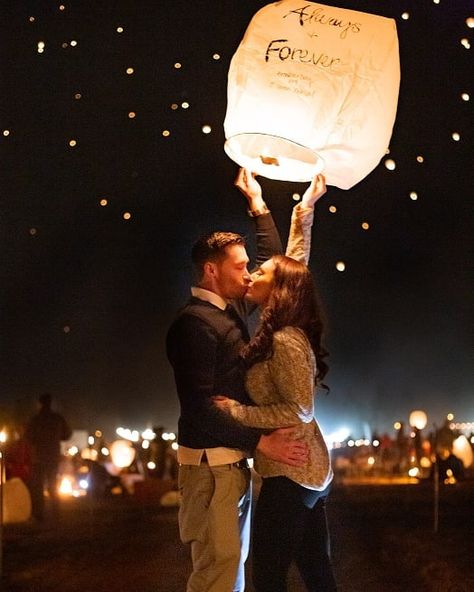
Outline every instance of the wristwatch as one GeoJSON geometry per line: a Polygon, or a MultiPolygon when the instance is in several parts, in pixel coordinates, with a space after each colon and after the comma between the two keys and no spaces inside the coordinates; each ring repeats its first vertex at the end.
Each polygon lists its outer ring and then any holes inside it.
{"type": "Polygon", "coordinates": [[[251,217],[255,217],[266,214],[270,213],[270,211],[266,204],[264,203],[262,207],[254,210],[247,210],[248,215],[251,217]]]}

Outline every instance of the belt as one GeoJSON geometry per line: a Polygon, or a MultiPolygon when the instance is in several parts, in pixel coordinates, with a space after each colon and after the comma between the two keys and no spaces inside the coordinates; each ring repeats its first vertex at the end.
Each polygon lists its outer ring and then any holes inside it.
{"type": "MultiPolygon", "coordinates": [[[[238,461],[231,463],[222,463],[225,465],[234,466],[241,469],[248,469],[250,468],[249,463],[247,458],[243,458],[238,461]]],[[[207,452],[204,452],[201,458],[201,463],[199,464],[204,464],[209,465],[208,460],[206,453],[207,452]]]]}

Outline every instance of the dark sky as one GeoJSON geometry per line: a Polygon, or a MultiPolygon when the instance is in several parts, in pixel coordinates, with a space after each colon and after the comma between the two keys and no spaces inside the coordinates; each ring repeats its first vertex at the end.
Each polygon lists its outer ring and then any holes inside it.
{"type": "MultiPolygon", "coordinates": [[[[186,300],[190,281],[189,248],[200,233],[223,228],[252,235],[242,198],[232,185],[238,167],[223,152],[227,68],[252,15],[267,2],[244,0],[103,1],[65,0],[63,11],[58,1],[4,3],[1,111],[1,327],[0,410],[28,409],[39,392],[49,390],[75,428],[111,430],[120,424],[139,429],[156,424],[175,429],[178,411],[172,375],[164,354],[164,336],[176,309],[186,300]],[[201,131],[205,123],[213,128],[209,135],[201,131]],[[37,53],[40,40],[46,44],[43,53],[37,53]]],[[[317,414],[327,432],[346,424],[357,436],[368,426],[385,429],[417,407],[427,410],[430,421],[440,422],[448,411],[464,422],[474,420],[474,400],[469,370],[470,307],[468,269],[472,257],[473,133],[472,49],[464,47],[460,39],[474,40],[466,19],[474,16],[472,1],[386,0],[348,0],[331,4],[397,19],[402,75],[398,113],[389,151],[398,166],[391,172],[382,164],[349,192],[331,187],[317,209],[311,263],[326,310],[331,371],[327,378],[331,393],[318,399],[317,414]],[[347,270],[338,272],[335,263],[344,260],[347,270]]],[[[293,193],[304,190],[305,185],[260,179],[264,193],[284,237],[288,229],[293,193]]]]}

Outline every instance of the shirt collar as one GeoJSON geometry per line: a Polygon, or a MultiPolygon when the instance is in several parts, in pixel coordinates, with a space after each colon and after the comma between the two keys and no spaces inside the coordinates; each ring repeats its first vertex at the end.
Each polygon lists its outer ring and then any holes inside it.
{"type": "Polygon", "coordinates": [[[192,296],[204,301],[208,302],[212,304],[221,310],[225,310],[228,304],[226,300],[217,294],[204,288],[193,286],[191,289],[192,296]]]}

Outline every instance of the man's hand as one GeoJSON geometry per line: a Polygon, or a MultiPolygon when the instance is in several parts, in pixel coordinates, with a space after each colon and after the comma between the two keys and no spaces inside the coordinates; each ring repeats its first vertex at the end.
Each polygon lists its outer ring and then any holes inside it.
{"type": "Polygon", "coordinates": [[[279,462],[293,466],[302,467],[307,463],[309,452],[307,445],[300,441],[291,439],[295,431],[293,426],[288,428],[281,428],[274,431],[268,435],[262,435],[256,449],[270,459],[279,462]]]}
{"type": "Polygon", "coordinates": [[[303,207],[314,207],[314,204],[327,192],[325,178],[322,174],[319,174],[314,177],[311,183],[303,195],[301,203],[303,207]]]}
{"type": "Polygon", "coordinates": [[[256,174],[244,168],[240,168],[234,184],[245,196],[248,201],[250,210],[258,210],[265,206],[262,196],[262,190],[260,185],[256,179],[256,174]]]}

